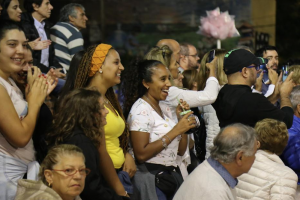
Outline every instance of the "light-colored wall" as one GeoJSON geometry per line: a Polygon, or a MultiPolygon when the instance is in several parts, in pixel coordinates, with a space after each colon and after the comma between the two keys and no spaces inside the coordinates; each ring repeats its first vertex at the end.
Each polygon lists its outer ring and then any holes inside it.
{"type": "Polygon", "coordinates": [[[269,44],[275,46],[276,36],[276,0],[252,0],[252,24],[254,25],[255,31],[262,32],[270,34],[269,44]]]}

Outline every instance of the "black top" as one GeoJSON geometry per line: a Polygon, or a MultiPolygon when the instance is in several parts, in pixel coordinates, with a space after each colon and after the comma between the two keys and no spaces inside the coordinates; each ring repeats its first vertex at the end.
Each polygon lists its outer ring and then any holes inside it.
{"type": "Polygon", "coordinates": [[[85,187],[83,191],[79,196],[84,200],[89,200],[93,199],[94,200],[98,199],[105,200],[122,200],[123,198],[119,196],[111,189],[106,186],[105,185],[103,177],[100,172],[100,161],[99,154],[97,149],[89,138],[85,136],[82,130],[78,129],[74,131],[73,135],[63,142],[66,144],[72,144],[77,146],[81,148],[85,157],[85,161],[86,167],[91,170],[90,174],[86,178],[85,183],[85,187]]]}
{"type": "Polygon", "coordinates": [[[221,128],[233,123],[240,123],[248,125],[254,127],[256,123],[261,120],[266,118],[270,118],[282,121],[287,125],[287,128],[290,128],[293,122],[293,109],[290,107],[284,107],[279,109],[272,104],[262,95],[257,93],[253,93],[250,87],[246,85],[230,85],[226,84],[220,91],[217,98],[216,102],[212,104],[212,105],[216,111],[218,119],[219,119],[221,128]]]}
{"type": "MultiPolygon", "coordinates": [[[[41,63],[40,64],[41,56],[41,50],[34,50],[32,54],[33,58],[33,65],[39,67],[43,73],[47,73],[50,68],[51,67],[62,68],[62,67],[55,58],[53,43],[49,46],[49,67],[46,66],[41,63]]],[[[23,28],[26,38],[30,41],[32,41],[40,37],[38,32],[34,24],[34,20],[31,14],[29,13],[22,13],[21,24],[23,28]]],[[[51,27],[47,21],[46,19],[44,28],[48,39],[50,40],[50,29],[51,27]]]]}

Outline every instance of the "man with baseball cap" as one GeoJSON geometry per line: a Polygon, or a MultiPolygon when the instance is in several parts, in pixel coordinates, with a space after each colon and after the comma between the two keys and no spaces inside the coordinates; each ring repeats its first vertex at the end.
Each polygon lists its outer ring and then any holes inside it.
{"type": "Polygon", "coordinates": [[[254,127],[256,122],[265,118],[270,118],[279,120],[285,122],[288,128],[293,124],[293,111],[289,96],[293,88],[293,83],[291,79],[291,73],[287,78],[280,88],[280,92],[281,108],[279,109],[272,105],[263,95],[256,93],[252,93],[251,87],[256,83],[257,73],[259,70],[259,66],[262,62],[261,58],[258,58],[250,52],[244,49],[234,49],[227,53],[224,58],[224,70],[229,82],[219,92],[216,102],[212,104],[216,111],[220,124],[221,128],[233,123],[242,123],[254,127]]]}

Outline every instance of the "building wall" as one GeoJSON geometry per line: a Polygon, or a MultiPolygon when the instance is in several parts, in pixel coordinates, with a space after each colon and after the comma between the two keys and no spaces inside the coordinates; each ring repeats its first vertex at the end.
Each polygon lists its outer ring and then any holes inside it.
{"type": "Polygon", "coordinates": [[[270,35],[269,44],[275,46],[276,36],[276,0],[252,0],[252,23],[254,27],[255,31],[260,32],[268,33],[270,35]]]}

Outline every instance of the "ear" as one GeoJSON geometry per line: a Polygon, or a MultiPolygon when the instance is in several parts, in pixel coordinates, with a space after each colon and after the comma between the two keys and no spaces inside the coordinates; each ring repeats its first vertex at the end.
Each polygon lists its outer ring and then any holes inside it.
{"type": "Polygon", "coordinates": [[[32,6],[35,11],[39,9],[40,6],[34,3],[33,2],[32,6]]]}
{"type": "Polygon", "coordinates": [[[142,84],[143,84],[145,88],[149,88],[149,86],[145,81],[143,78],[142,84]]]}
{"type": "Polygon", "coordinates": [[[74,20],[74,16],[73,18],[70,14],[68,17],[70,22],[73,22],[74,20]]]}
{"type": "Polygon", "coordinates": [[[53,174],[51,170],[45,170],[44,173],[45,178],[48,183],[52,184],[53,182],[53,174]]]}
{"type": "Polygon", "coordinates": [[[236,156],[235,160],[238,166],[242,166],[243,160],[242,162],[243,156],[243,152],[241,151],[240,150],[236,156]]]}
{"type": "Polygon", "coordinates": [[[242,76],[245,78],[246,78],[250,75],[249,74],[248,68],[244,67],[241,71],[242,76]]]}

